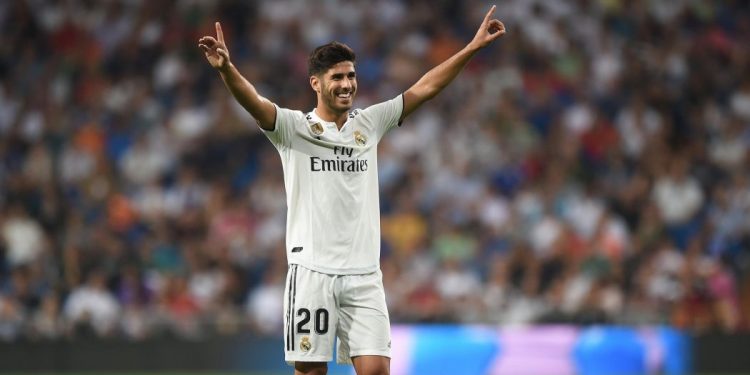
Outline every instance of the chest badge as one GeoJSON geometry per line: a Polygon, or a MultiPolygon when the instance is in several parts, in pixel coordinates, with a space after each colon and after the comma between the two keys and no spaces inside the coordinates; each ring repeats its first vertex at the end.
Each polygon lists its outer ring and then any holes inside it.
{"type": "Polygon", "coordinates": [[[312,346],[308,336],[303,336],[300,343],[300,349],[304,352],[308,352],[311,350],[312,346]]]}
{"type": "Polygon", "coordinates": [[[315,135],[318,136],[322,134],[324,130],[323,125],[322,127],[321,123],[318,122],[313,124],[310,127],[311,132],[315,135]]]}
{"type": "Polygon", "coordinates": [[[354,139],[357,145],[362,146],[364,146],[367,142],[367,137],[359,131],[357,130],[358,131],[354,131],[354,139]]]}

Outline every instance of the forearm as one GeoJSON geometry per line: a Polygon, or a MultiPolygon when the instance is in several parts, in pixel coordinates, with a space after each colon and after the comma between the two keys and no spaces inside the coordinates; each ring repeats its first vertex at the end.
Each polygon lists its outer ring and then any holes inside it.
{"type": "Polygon", "coordinates": [[[452,82],[474,55],[478,52],[479,48],[475,47],[470,44],[465,47],[445,61],[440,64],[429,71],[418,80],[411,88],[418,90],[419,96],[426,101],[432,98],[445,88],[448,84],[452,82]]]}
{"type": "Polygon", "coordinates": [[[404,94],[404,107],[400,121],[410,114],[425,102],[429,100],[435,96],[446,87],[449,83],[453,81],[460,72],[476,53],[481,48],[471,43],[445,61],[432,69],[425,74],[411,87],[404,94]]]}
{"type": "Polygon", "coordinates": [[[505,27],[499,20],[490,18],[497,7],[493,5],[486,15],[476,34],[472,40],[468,45],[445,61],[429,71],[423,76],[411,87],[403,94],[404,106],[400,120],[401,121],[423,103],[432,98],[452,82],[469,61],[480,49],[485,47],[505,33],[505,27]]]}
{"type": "Polygon", "coordinates": [[[267,130],[273,130],[275,118],[275,108],[269,100],[261,96],[250,82],[244,78],[234,65],[230,63],[226,68],[219,70],[222,79],[230,92],[241,106],[247,110],[258,122],[261,127],[267,130]]]}

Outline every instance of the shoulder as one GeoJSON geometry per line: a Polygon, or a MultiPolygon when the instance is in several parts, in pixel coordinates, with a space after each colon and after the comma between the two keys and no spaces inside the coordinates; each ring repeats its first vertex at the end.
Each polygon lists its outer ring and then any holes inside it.
{"type": "Polygon", "coordinates": [[[361,111],[362,115],[367,120],[381,123],[387,129],[388,129],[398,124],[400,118],[403,110],[404,101],[403,100],[403,94],[400,94],[389,100],[374,104],[361,111]]]}
{"type": "Polygon", "coordinates": [[[309,119],[309,114],[306,114],[301,111],[276,106],[276,116],[274,130],[280,128],[293,128],[301,125],[306,123],[309,119]]]}
{"type": "Polygon", "coordinates": [[[278,147],[286,147],[290,145],[294,136],[298,131],[302,127],[306,124],[305,114],[298,110],[293,110],[281,107],[275,104],[276,112],[273,129],[269,130],[263,128],[263,133],[267,136],[272,143],[278,147]]]}
{"type": "Polygon", "coordinates": [[[304,121],[309,118],[310,115],[302,112],[303,111],[285,108],[277,106],[277,117],[288,120],[299,121],[304,121]]]}
{"type": "Polygon", "coordinates": [[[403,105],[403,94],[399,94],[394,97],[390,99],[381,101],[377,103],[373,103],[365,108],[364,111],[370,111],[386,107],[399,106],[403,105]]]}
{"type": "Polygon", "coordinates": [[[360,111],[366,115],[381,115],[395,111],[400,112],[403,107],[403,94],[400,94],[388,100],[382,101],[371,105],[367,107],[363,110],[360,111]]]}

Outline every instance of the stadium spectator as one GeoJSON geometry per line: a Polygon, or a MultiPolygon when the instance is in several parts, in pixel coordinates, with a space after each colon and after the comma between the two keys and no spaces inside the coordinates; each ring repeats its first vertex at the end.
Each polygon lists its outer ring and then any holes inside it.
{"type": "MultiPolygon", "coordinates": [[[[750,78],[747,72],[748,2],[573,1],[507,0],[496,11],[510,31],[500,47],[479,53],[454,84],[381,143],[379,159],[382,223],[382,267],[392,322],[470,321],[503,324],[554,322],[672,323],[694,330],[738,331],[750,329],[750,158],[750,78]]],[[[276,293],[275,267],[282,265],[286,203],[275,198],[284,187],[275,153],[248,116],[226,95],[193,43],[221,20],[228,38],[237,42],[232,54],[238,69],[284,107],[312,108],[314,98],[298,86],[307,80],[304,55],[315,46],[338,38],[358,51],[359,108],[383,97],[393,97],[454,48],[456,40],[468,40],[486,5],[480,2],[354,1],[160,2],[136,1],[97,3],[82,1],[21,0],[0,3],[0,238],[0,339],[57,339],[71,332],[138,339],[161,334],[188,335],[250,331],[270,334],[282,313],[257,310],[276,293]]]]}

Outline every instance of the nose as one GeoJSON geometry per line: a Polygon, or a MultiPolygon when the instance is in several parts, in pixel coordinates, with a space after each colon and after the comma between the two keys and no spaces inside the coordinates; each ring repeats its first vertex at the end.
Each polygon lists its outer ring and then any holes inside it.
{"type": "Polygon", "coordinates": [[[341,83],[342,88],[346,90],[348,92],[353,90],[353,88],[354,84],[352,79],[344,78],[341,83]]]}

